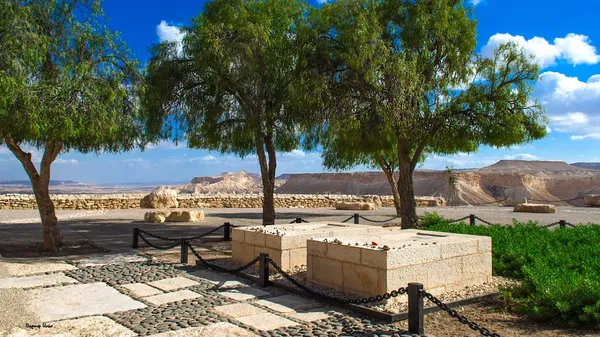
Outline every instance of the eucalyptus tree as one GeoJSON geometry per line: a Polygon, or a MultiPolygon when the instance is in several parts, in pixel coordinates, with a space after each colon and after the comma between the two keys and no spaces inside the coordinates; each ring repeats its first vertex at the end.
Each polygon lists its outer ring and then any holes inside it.
{"type": "Polygon", "coordinates": [[[417,164],[430,154],[448,154],[474,151],[482,144],[500,147],[526,142],[545,136],[543,108],[529,98],[539,70],[532,58],[514,44],[506,44],[499,47],[491,58],[483,58],[476,54],[476,23],[461,0],[337,0],[312,13],[310,30],[305,31],[315,47],[305,56],[312,70],[303,72],[304,91],[312,91],[306,97],[306,106],[312,108],[312,116],[321,116],[325,122],[322,134],[324,165],[330,168],[345,169],[361,164],[379,167],[385,172],[395,197],[397,213],[401,216],[403,228],[412,228],[418,223],[412,177],[417,164]]]}
{"type": "Polygon", "coordinates": [[[0,145],[6,146],[15,156],[24,168],[31,181],[42,223],[44,249],[54,252],[63,244],[63,237],[59,230],[54,205],[49,194],[49,186],[52,164],[60,153],[71,151],[88,152],[116,152],[136,147],[142,130],[136,111],[136,84],[141,80],[137,62],[133,60],[127,47],[116,32],[109,30],[104,24],[105,20],[99,0],[2,0],[0,4],[0,118],[0,145]],[[43,151],[41,158],[34,157],[31,148],[43,151]]]}
{"type": "Polygon", "coordinates": [[[269,225],[275,222],[274,191],[277,162],[276,151],[291,151],[301,145],[299,121],[294,113],[295,98],[292,89],[294,80],[301,66],[299,56],[304,46],[300,43],[297,32],[305,26],[306,4],[299,0],[215,0],[206,4],[202,13],[192,20],[191,26],[183,28],[184,37],[181,43],[165,42],[154,47],[148,67],[143,105],[146,116],[148,138],[152,141],[163,138],[186,139],[189,147],[232,153],[242,157],[255,154],[260,166],[263,189],[263,225],[269,225]]]}

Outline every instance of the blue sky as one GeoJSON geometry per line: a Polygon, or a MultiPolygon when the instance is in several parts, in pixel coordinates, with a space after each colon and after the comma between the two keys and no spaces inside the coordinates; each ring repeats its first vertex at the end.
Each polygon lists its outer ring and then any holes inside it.
{"type": "MultiPolygon", "coordinates": [[[[478,22],[478,42],[477,51],[485,55],[491,53],[498,44],[509,40],[516,41],[534,55],[542,68],[540,80],[535,88],[534,97],[544,105],[549,121],[549,134],[545,139],[509,149],[495,149],[483,147],[476,153],[447,156],[432,156],[426,160],[422,168],[431,169],[444,169],[448,164],[458,168],[482,167],[503,159],[550,160],[600,162],[600,48],[600,29],[596,21],[600,6],[600,1],[592,0],[559,1],[555,0],[466,0],[475,6],[475,16],[478,22]]],[[[57,180],[71,180],[94,183],[143,182],[187,182],[193,177],[243,169],[253,172],[259,172],[257,161],[253,155],[243,159],[234,156],[189,149],[184,145],[165,142],[155,145],[143,152],[137,151],[116,155],[83,155],[76,153],[61,154],[53,166],[52,177],[57,180]]],[[[188,24],[190,18],[201,12],[204,2],[185,0],[160,1],[156,0],[104,0],[105,13],[110,17],[109,27],[120,32],[138,58],[144,61],[149,57],[148,48],[161,40],[176,40],[179,36],[176,26],[188,24]]],[[[299,149],[289,153],[279,154],[278,173],[323,172],[319,153],[305,153],[299,149]]],[[[0,146],[0,180],[27,179],[24,170],[7,149],[0,146]]],[[[34,160],[39,160],[42,154],[31,148],[34,160]]],[[[360,166],[354,170],[365,170],[360,166]]]]}

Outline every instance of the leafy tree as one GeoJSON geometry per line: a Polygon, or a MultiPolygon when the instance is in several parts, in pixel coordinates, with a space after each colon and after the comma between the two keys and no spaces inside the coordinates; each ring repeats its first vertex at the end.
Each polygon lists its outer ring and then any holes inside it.
{"type": "Polygon", "coordinates": [[[292,107],[295,101],[292,90],[294,79],[301,64],[299,57],[302,47],[296,31],[305,26],[305,4],[298,0],[216,0],[206,4],[203,13],[193,20],[191,26],[183,29],[185,36],[180,47],[177,43],[162,43],[153,48],[148,68],[147,81],[143,104],[147,119],[148,136],[152,142],[161,138],[187,139],[188,147],[212,150],[244,156],[256,154],[260,165],[264,195],[263,210],[263,224],[269,225],[275,222],[274,189],[277,161],[275,152],[295,150],[301,143],[299,124],[292,107]]]}
{"type": "Polygon", "coordinates": [[[135,87],[140,74],[137,69],[138,64],[132,60],[125,43],[120,40],[119,35],[105,27],[100,0],[5,0],[0,2],[0,123],[0,145],[6,145],[21,163],[30,178],[41,218],[45,249],[54,252],[63,244],[63,238],[59,230],[53,202],[49,194],[50,169],[58,154],[74,150],[85,153],[116,152],[133,148],[138,142],[141,129],[136,117],[135,87]],[[36,167],[36,160],[25,146],[29,146],[44,151],[40,164],[36,167]]]}
{"type": "Polygon", "coordinates": [[[511,44],[501,45],[492,58],[482,58],[475,53],[476,37],[476,24],[461,0],[339,0],[328,4],[311,16],[312,31],[307,31],[314,47],[306,59],[312,70],[304,72],[305,90],[309,91],[306,106],[313,110],[312,115],[324,118],[326,127],[322,131],[324,165],[330,168],[346,169],[359,164],[381,167],[388,178],[404,228],[411,228],[418,223],[412,177],[415,167],[430,153],[448,154],[474,151],[482,144],[501,147],[530,141],[545,136],[542,107],[529,99],[532,87],[537,78],[538,68],[524,51],[511,44]]]}

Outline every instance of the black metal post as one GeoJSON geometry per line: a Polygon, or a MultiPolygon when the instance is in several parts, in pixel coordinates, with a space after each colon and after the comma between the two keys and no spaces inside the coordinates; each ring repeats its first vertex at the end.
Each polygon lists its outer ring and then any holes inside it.
{"type": "Polygon", "coordinates": [[[475,226],[476,224],[476,216],[474,214],[470,214],[469,217],[470,224],[471,226],[475,226]]]}
{"type": "Polygon", "coordinates": [[[138,247],[139,231],[139,228],[133,228],[133,234],[132,247],[133,249],[137,249],[138,247]]]}
{"type": "Polygon", "coordinates": [[[259,286],[264,287],[268,286],[269,282],[269,254],[264,253],[260,253],[259,258],[259,271],[258,269],[259,275],[259,282],[258,280],[259,286]]]}
{"type": "Polygon", "coordinates": [[[566,228],[566,220],[559,220],[560,229],[561,228],[566,228]]]}
{"type": "Polygon", "coordinates": [[[295,223],[302,223],[302,218],[296,218],[295,221],[295,223]]]}
{"type": "Polygon", "coordinates": [[[354,224],[359,224],[359,214],[356,214],[355,212],[354,217],[354,224]]]}
{"type": "Polygon", "coordinates": [[[231,223],[227,222],[225,222],[224,225],[224,241],[231,241],[231,235],[232,227],[231,223]]]}
{"type": "Polygon", "coordinates": [[[407,291],[408,295],[408,326],[410,334],[417,334],[420,336],[424,334],[424,301],[422,291],[424,289],[423,284],[419,283],[409,283],[407,291]]]}
{"type": "Polygon", "coordinates": [[[181,264],[187,264],[188,262],[188,244],[186,240],[185,239],[181,239],[180,261],[181,264]]]}

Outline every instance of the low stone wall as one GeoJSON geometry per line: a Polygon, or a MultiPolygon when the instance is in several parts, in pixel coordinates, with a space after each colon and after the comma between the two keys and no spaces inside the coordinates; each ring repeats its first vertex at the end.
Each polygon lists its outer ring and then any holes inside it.
{"type": "MultiPolygon", "coordinates": [[[[61,195],[50,195],[57,209],[89,210],[104,209],[139,209],[141,200],[146,194],[111,194],[101,195],[97,194],[79,195],[61,195]]],[[[341,195],[301,195],[281,194],[275,196],[275,207],[282,208],[333,208],[338,202],[373,202],[384,207],[394,207],[392,196],[363,196],[341,195]]],[[[262,208],[263,196],[258,194],[204,195],[181,194],[177,197],[180,208],[262,208]]],[[[0,199],[0,209],[13,209],[24,210],[37,208],[35,197],[30,194],[1,194],[0,199]]],[[[444,206],[446,202],[445,198],[431,197],[417,197],[417,206],[444,206]]]]}

